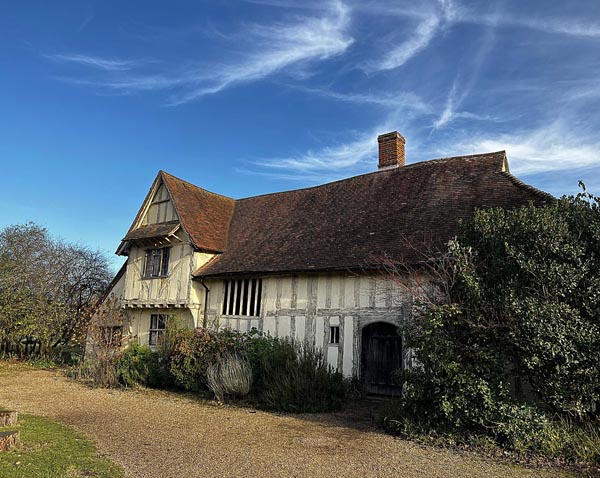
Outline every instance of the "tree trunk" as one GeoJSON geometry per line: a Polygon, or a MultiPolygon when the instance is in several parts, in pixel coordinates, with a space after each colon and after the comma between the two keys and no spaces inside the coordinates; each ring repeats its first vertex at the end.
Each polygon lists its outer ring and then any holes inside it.
{"type": "Polygon", "coordinates": [[[10,426],[16,424],[18,419],[18,415],[16,411],[9,411],[1,412],[0,410],[0,427],[5,427],[10,426]]]}
{"type": "Polygon", "coordinates": [[[6,432],[0,432],[0,452],[9,450],[19,445],[19,431],[10,431],[6,432]]]}

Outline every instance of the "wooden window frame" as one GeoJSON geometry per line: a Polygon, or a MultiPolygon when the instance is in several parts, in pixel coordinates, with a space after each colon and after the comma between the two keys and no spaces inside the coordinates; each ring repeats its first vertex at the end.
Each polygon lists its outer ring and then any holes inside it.
{"type": "Polygon", "coordinates": [[[144,264],[142,278],[147,279],[162,278],[167,277],[169,273],[170,247],[162,247],[164,248],[145,249],[144,264]]]}
{"type": "Polygon", "coordinates": [[[329,335],[329,345],[340,345],[340,326],[338,325],[332,325],[330,326],[329,335]]]}
{"type": "Polygon", "coordinates": [[[158,313],[150,315],[150,321],[148,343],[149,346],[156,346],[158,343],[158,341],[163,334],[166,329],[166,323],[168,318],[167,314],[158,313]]]}
{"type": "Polygon", "coordinates": [[[241,279],[224,279],[224,290],[222,306],[222,315],[230,317],[259,317],[261,312],[262,288],[262,278],[247,278],[241,279]]]}

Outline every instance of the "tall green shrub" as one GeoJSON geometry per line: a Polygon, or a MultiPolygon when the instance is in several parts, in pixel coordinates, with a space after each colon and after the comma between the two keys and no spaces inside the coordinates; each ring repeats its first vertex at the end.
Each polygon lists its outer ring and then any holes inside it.
{"type": "Polygon", "coordinates": [[[548,449],[549,437],[559,429],[553,413],[583,421],[597,416],[600,397],[600,199],[585,193],[572,197],[565,197],[543,207],[530,205],[514,210],[495,209],[478,211],[443,257],[429,258],[435,282],[436,300],[425,300],[420,311],[405,327],[406,344],[415,350],[418,365],[414,369],[398,372],[398,378],[404,385],[404,394],[389,422],[399,431],[447,430],[487,434],[514,450],[548,449]]]}
{"type": "Polygon", "coordinates": [[[117,377],[120,384],[126,387],[130,387],[145,386],[159,388],[168,386],[171,380],[169,374],[161,360],[159,354],[151,349],[147,346],[142,346],[135,343],[131,343],[121,356],[117,364],[117,377]]]}

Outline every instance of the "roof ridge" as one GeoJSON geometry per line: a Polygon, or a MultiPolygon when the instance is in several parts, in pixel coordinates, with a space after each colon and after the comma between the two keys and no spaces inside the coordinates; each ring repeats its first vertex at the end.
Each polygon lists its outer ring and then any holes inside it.
{"type": "Polygon", "coordinates": [[[223,198],[235,201],[235,199],[231,197],[218,193],[209,190],[196,185],[186,180],[180,178],[163,170],[159,170],[159,174],[170,176],[172,178],[176,180],[189,185],[204,192],[223,198]]]}
{"type": "Polygon", "coordinates": [[[401,167],[395,168],[372,171],[345,178],[340,179],[321,184],[299,188],[261,194],[253,196],[248,196],[243,198],[235,199],[235,203],[239,202],[262,197],[308,190],[320,188],[334,184],[359,178],[370,175],[386,173],[395,173],[403,171],[407,169],[413,169],[417,167],[427,166],[435,163],[448,162],[456,160],[474,159],[480,157],[488,157],[503,153],[502,154],[506,155],[506,150],[500,150],[495,152],[483,153],[437,158],[411,163],[401,167]]]}

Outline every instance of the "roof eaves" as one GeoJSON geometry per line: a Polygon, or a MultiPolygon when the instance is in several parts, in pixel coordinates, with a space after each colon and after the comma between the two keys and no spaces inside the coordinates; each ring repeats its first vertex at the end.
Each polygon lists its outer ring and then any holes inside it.
{"type": "Polygon", "coordinates": [[[515,176],[511,174],[508,170],[498,173],[510,180],[513,184],[522,189],[525,190],[539,198],[553,203],[557,199],[552,195],[535,187],[524,182],[515,176]]]}
{"type": "Polygon", "coordinates": [[[168,176],[176,180],[180,180],[179,179],[160,169],[159,175],[169,194],[172,203],[182,228],[185,232],[189,238],[194,248],[197,249],[199,248],[195,241],[195,238],[190,234],[189,230],[186,226],[184,216],[183,218],[178,207],[177,201],[172,192],[169,186],[168,181],[165,180],[165,176],[168,176]]]}

